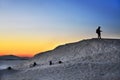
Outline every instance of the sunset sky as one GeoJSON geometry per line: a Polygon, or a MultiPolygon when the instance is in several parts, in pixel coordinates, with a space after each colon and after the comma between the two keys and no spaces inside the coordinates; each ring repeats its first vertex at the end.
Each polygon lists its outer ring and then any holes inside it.
{"type": "Polygon", "coordinates": [[[53,49],[57,46],[66,43],[79,41],[83,39],[93,38],[97,37],[95,31],[97,27],[97,26],[101,26],[102,32],[103,30],[102,37],[107,38],[116,38],[120,39],[120,0],[0,0],[0,55],[11,55],[24,56],[28,56],[30,57],[40,52],[41,52],[53,49]]]}

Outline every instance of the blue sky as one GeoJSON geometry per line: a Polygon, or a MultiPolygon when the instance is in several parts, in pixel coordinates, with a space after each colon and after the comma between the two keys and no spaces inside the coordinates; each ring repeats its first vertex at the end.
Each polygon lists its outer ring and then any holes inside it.
{"type": "Polygon", "coordinates": [[[28,33],[32,31],[37,32],[42,32],[42,31],[49,35],[49,32],[54,32],[60,34],[64,33],[67,34],[73,34],[78,35],[82,34],[80,32],[84,33],[86,35],[88,31],[88,35],[94,31],[98,25],[101,25],[103,29],[103,31],[108,31],[108,34],[115,34],[116,37],[119,33],[120,35],[119,29],[120,25],[119,20],[120,22],[120,15],[119,17],[120,11],[120,1],[118,0],[76,0],[0,0],[1,2],[1,7],[0,5],[1,12],[0,16],[2,17],[1,20],[2,22],[6,24],[6,20],[10,25],[2,25],[5,26],[7,30],[9,26],[10,27],[12,27],[8,30],[17,30],[21,32],[28,32],[28,33]]]}
{"type": "MultiPolygon", "coordinates": [[[[107,38],[120,38],[120,0],[0,0],[0,29],[1,43],[9,43],[13,42],[13,44],[16,44],[16,48],[20,45],[16,43],[24,43],[24,45],[32,44],[30,45],[31,49],[33,44],[36,44],[36,46],[40,45],[42,45],[38,47],[42,47],[44,44],[47,45],[47,43],[51,43],[51,47],[53,47],[60,44],[79,40],[89,38],[93,38],[97,37],[95,31],[98,25],[102,27],[103,34],[102,32],[102,37],[107,38]],[[28,44],[25,43],[27,42],[28,44]]],[[[11,43],[8,47],[12,46],[11,43]]],[[[0,46],[1,50],[3,46],[0,46]]],[[[44,48],[40,51],[45,50],[44,48]]],[[[7,44],[5,45],[8,46],[7,44]]],[[[6,50],[8,49],[3,49],[6,50]]]]}

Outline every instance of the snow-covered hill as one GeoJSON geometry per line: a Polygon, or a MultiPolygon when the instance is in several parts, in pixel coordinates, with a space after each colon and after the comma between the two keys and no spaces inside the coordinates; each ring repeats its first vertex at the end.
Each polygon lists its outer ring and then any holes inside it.
{"type": "Polygon", "coordinates": [[[53,50],[42,53],[35,55],[35,57],[25,63],[16,66],[13,68],[17,71],[13,74],[2,75],[1,80],[41,80],[120,80],[120,43],[120,39],[104,39],[100,40],[96,39],[89,39],[87,40],[83,40],[78,42],[62,45],[57,47],[53,50]],[[29,66],[34,62],[38,63],[37,64],[36,66],[32,67],[29,66]],[[53,65],[49,65],[49,61],[53,61],[53,65]],[[62,61],[64,63],[59,64],[58,61],[62,61]]]}
{"type": "Polygon", "coordinates": [[[47,52],[41,53],[36,55],[33,60],[37,61],[38,63],[42,63],[43,61],[43,63],[47,62],[51,60],[54,62],[61,60],[62,61],[69,61],[75,59],[79,59],[79,61],[83,61],[96,62],[120,62],[120,39],[104,39],[100,40],[96,39],[87,39],[89,40],[85,40],[78,42],[72,43],[59,46],[53,50],[47,52]]]}

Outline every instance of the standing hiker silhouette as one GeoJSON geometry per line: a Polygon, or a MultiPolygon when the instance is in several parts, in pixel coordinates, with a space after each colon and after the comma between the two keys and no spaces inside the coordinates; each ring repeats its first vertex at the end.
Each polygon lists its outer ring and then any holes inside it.
{"type": "Polygon", "coordinates": [[[102,27],[98,26],[98,28],[96,30],[97,36],[98,34],[98,39],[101,39],[101,32],[103,32],[99,29],[102,27]]]}

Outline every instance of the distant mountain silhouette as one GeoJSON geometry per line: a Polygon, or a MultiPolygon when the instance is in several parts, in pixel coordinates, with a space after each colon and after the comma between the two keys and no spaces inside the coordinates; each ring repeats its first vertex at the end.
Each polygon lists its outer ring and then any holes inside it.
{"type": "Polygon", "coordinates": [[[12,55],[7,55],[3,56],[0,56],[0,60],[23,60],[28,58],[24,58],[12,55]]]}

